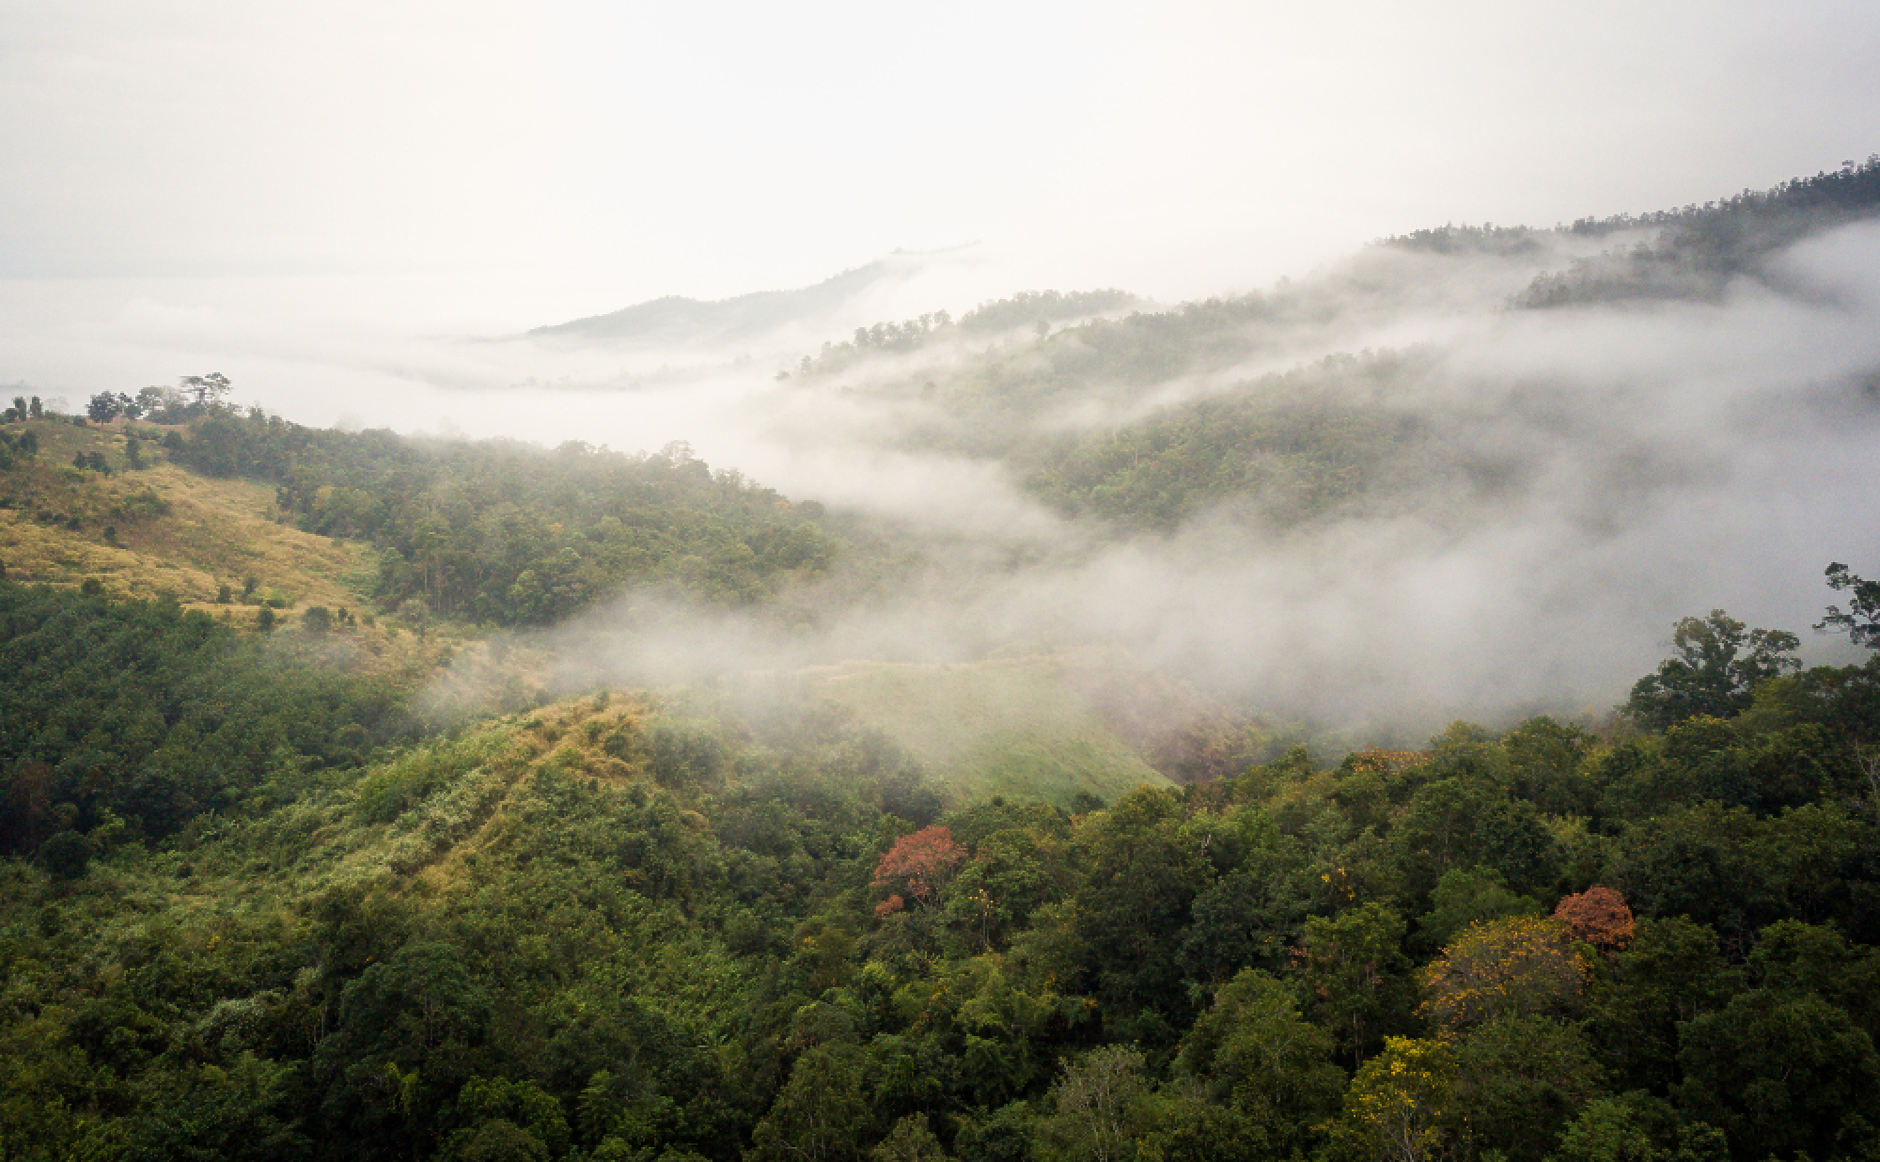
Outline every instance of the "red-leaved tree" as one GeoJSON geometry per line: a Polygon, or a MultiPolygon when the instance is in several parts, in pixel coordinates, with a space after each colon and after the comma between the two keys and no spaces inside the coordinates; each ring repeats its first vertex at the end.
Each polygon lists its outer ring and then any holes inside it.
{"type": "Polygon", "coordinates": [[[875,869],[873,886],[902,889],[876,909],[882,915],[899,909],[897,901],[904,895],[923,907],[937,906],[941,892],[967,858],[967,850],[954,840],[949,829],[943,826],[931,826],[898,839],[882,856],[875,869]]]}
{"type": "Polygon", "coordinates": [[[1565,897],[1558,903],[1554,916],[1569,925],[1575,938],[1608,953],[1620,950],[1629,944],[1635,932],[1634,916],[1621,893],[1608,887],[1591,887],[1586,892],[1565,897]]]}

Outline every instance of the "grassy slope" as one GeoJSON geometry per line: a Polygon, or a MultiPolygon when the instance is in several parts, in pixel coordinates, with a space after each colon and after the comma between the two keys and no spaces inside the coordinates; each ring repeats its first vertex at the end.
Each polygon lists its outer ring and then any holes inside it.
{"type": "MultiPolygon", "coordinates": [[[[11,427],[38,433],[40,454],[0,475],[0,561],[9,580],[75,587],[95,577],[107,596],[121,600],[169,597],[239,626],[253,625],[261,606],[243,603],[239,595],[248,576],[258,579],[257,597],[276,591],[293,603],[276,611],[277,624],[290,627],[310,605],[370,614],[374,557],[370,547],[304,532],[274,520],[272,488],[252,481],[203,477],[166,462],[156,443],[143,442],[144,470],[127,470],[122,423],[81,427],[49,419],[11,427]],[[74,453],[100,453],[117,470],[111,476],[72,468],[74,453]],[[233,604],[216,604],[217,589],[226,583],[238,596],[233,604]]],[[[387,626],[349,626],[327,644],[357,647],[326,651],[373,670],[428,671],[439,653],[457,644],[447,635],[432,634],[423,642],[387,626]]]]}
{"type": "Polygon", "coordinates": [[[636,703],[618,702],[606,710],[580,700],[491,722],[458,738],[432,740],[376,767],[332,773],[326,781],[279,808],[249,819],[203,819],[192,825],[182,850],[152,852],[138,848],[100,859],[78,894],[100,893],[107,912],[121,899],[142,915],[165,914],[168,923],[229,914],[264,915],[334,887],[375,882],[424,897],[448,891],[463,879],[466,860],[502,837],[510,809],[536,772],[549,764],[613,785],[652,783],[642,764],[624,762],[601,751],[602,740],[618,730],[635,731],[643,711],[636,703]]]}
{"type": "Polygon", "coordinates": [[[1141,784],[1164,786],[1170,783],[1109,728],[1089,701],[1070,686],[1066,660],[1054,655],[1032,655],[965,664],[927,665],[860,662],[811,669],[796,677],[808,695],[846,708],[862,723],[889,734],[925,764],[946,797],[961,802],[1000,794],[1037,798],[1065,807],[1081,791],[1108,801],[1141,784]]]}
{"type": "Polygon", "coordinates": [[[40,457],[0,477],[0,555],[13,579],[75,585],[95,575],[110,596],[139,599],[170,594],[186,605],[212,605],[219,585],[228,583],[239,592],[247,575],[296,597],[298,605],[361,606],[373,563],[369,549],[300,531],[272,520],[273,494],[269,487],[249,481],[208,479],[163,462],[155,446],[145,443],[146,470],[126,471],[121,424],[81,427],[41,420],[25,426],[39,434],[40,457]],[[111,477],[70,467],[75,452],[101,453],[118,471],[111,477]],[[79,518],[77,530],[35,518],[36,514],[79,518]],[[147,513],[146,493],[168,505],[167,513],[147,513]],[[106,526],[116,527],[116,546],[106,541],[106,526]]]}

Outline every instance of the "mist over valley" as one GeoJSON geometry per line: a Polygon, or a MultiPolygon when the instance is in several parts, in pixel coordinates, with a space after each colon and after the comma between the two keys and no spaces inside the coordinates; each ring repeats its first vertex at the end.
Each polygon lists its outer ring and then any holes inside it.
{"type": "MultiPolygon", "coordinates": [[[[1008,651],[1112,650],[1240,712],[1323,730],[1367,729],[1414,741],[1457,716],[1502,723],[1539,711],[1596,721],[1618,702],[1680,615],[1722,606],[1755,624],[1803,629],[1820,607],[1819,562],[1859,556],[1858,529],[1874,527],[1879,287],[1872,280],[1880,227],[1863,217],[1871,164],[1815,182],[1849,206],[1760,207],[1774,234],[1704,255],[1706,280],[1661,286],[1635,274],[1585,301],[1535,301],[1571,278],[1731,216],[1717,209],[1663,225],[1625,219],[1564,229],[1442,228],[1378,242],[1343,260],[1251,294],[1159,306],[1123,292],[1027,292],[835,332],[843,322],[941,297],[970,274],[974,251],[897,256],[803,291],[688,305],[671,299],[513,338],[401,340],[415,379],[387,398],[374,361],[313,360],[329,385],[308,399],[358,427],[399,426],[464,438],[516,437],[679,455],[817,506],[838,547],[823,565],[763,600],[670,607],[674,594],[608,597],[591,584],[571,625],[538,639],[584,680],[631,684],[850,662],[971,663],[1008,651]]],[[[367,535],[312,506],[293,515],[305,527],[367,535]]]]}

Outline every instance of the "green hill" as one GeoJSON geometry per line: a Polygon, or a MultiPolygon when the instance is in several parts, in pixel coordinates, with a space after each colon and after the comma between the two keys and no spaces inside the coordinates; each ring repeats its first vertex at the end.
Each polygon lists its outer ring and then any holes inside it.
{"type": "MultiPolygon", "coordinates": [[[[1858,757],[1879,742],[1880,670],[1872,665],[1766,679],[1742,703],[1722,672],[1680,686],[1749,709],[1607,740],[1540,718],[1499,737],[1459,723],[1418,754],[1359,753],[1328,769],[1299,751],[1208,785],[1140,788],[1079,815],[1009,795],[943,809],[900,748],[831,714],[722,721],[616,693],[595,695],[366,756],[311,765],[277,749],[266,795],[245,795],[163,837],[118,812],[47,809],[54,830],[0,862],[0,1136],[10,1157],[784,1159],[811,1144],[839,1159],[905,1146],[960,1159],[1051,1158],[1087,1137],[1093,1109],[1163,1156],[1223,1157],[1335,1148],[1388,1130],[1378,1101],[1408,1102],[1458,1149],[1533,1159],[1616,1126],[1650,1157],[1701,1140],[1720,1157],[1860,1158],[1874,1139],[1863,1113],[1880,1100],[1876,820],[1858,757]],[[1753,1117],[1736,1100],[1748,1086],[1776,1096],[1753,1117]]],[[[997,725],[1004,715],[918,670],[813,674],[822,690],[866,678],[854,702],[891,721],[925,698],[997,725]]],[[[16,599],[89,603],[92,617],[149,617],[217,640],[214,621],[7,586],[16,599]]],[[[991,682],[1011,696],[1053,701],[1036,662],[1018,659],[991,682]]],[[[114,639],[126,673],[175,647],[132,632],[114,639]]],[[[38,762],[60,773],[91,743],[69,734],[38,762]]],[[[257,670],[244,678],[264,705],[296,678],[257,670]]],[[[46,620],[0,617],[10,636],[46,620]]]]}

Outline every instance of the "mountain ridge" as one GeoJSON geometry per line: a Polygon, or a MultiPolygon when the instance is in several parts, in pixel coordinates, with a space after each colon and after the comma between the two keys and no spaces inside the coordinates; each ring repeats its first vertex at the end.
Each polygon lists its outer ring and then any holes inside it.
{"type": "Polygon", "coordinates": [[[920,270],[928,253],[900,251],[844,271],[809,286],[749,292],[719,300],[702,300],[680,295],[665,295],[610,312],[535,328],[527,332],[530,337],[618,342],[679,343],[721,342],[754,337],[817,314],[828,315],[869,288],[891,279],[909,277],[920,270]]]}

